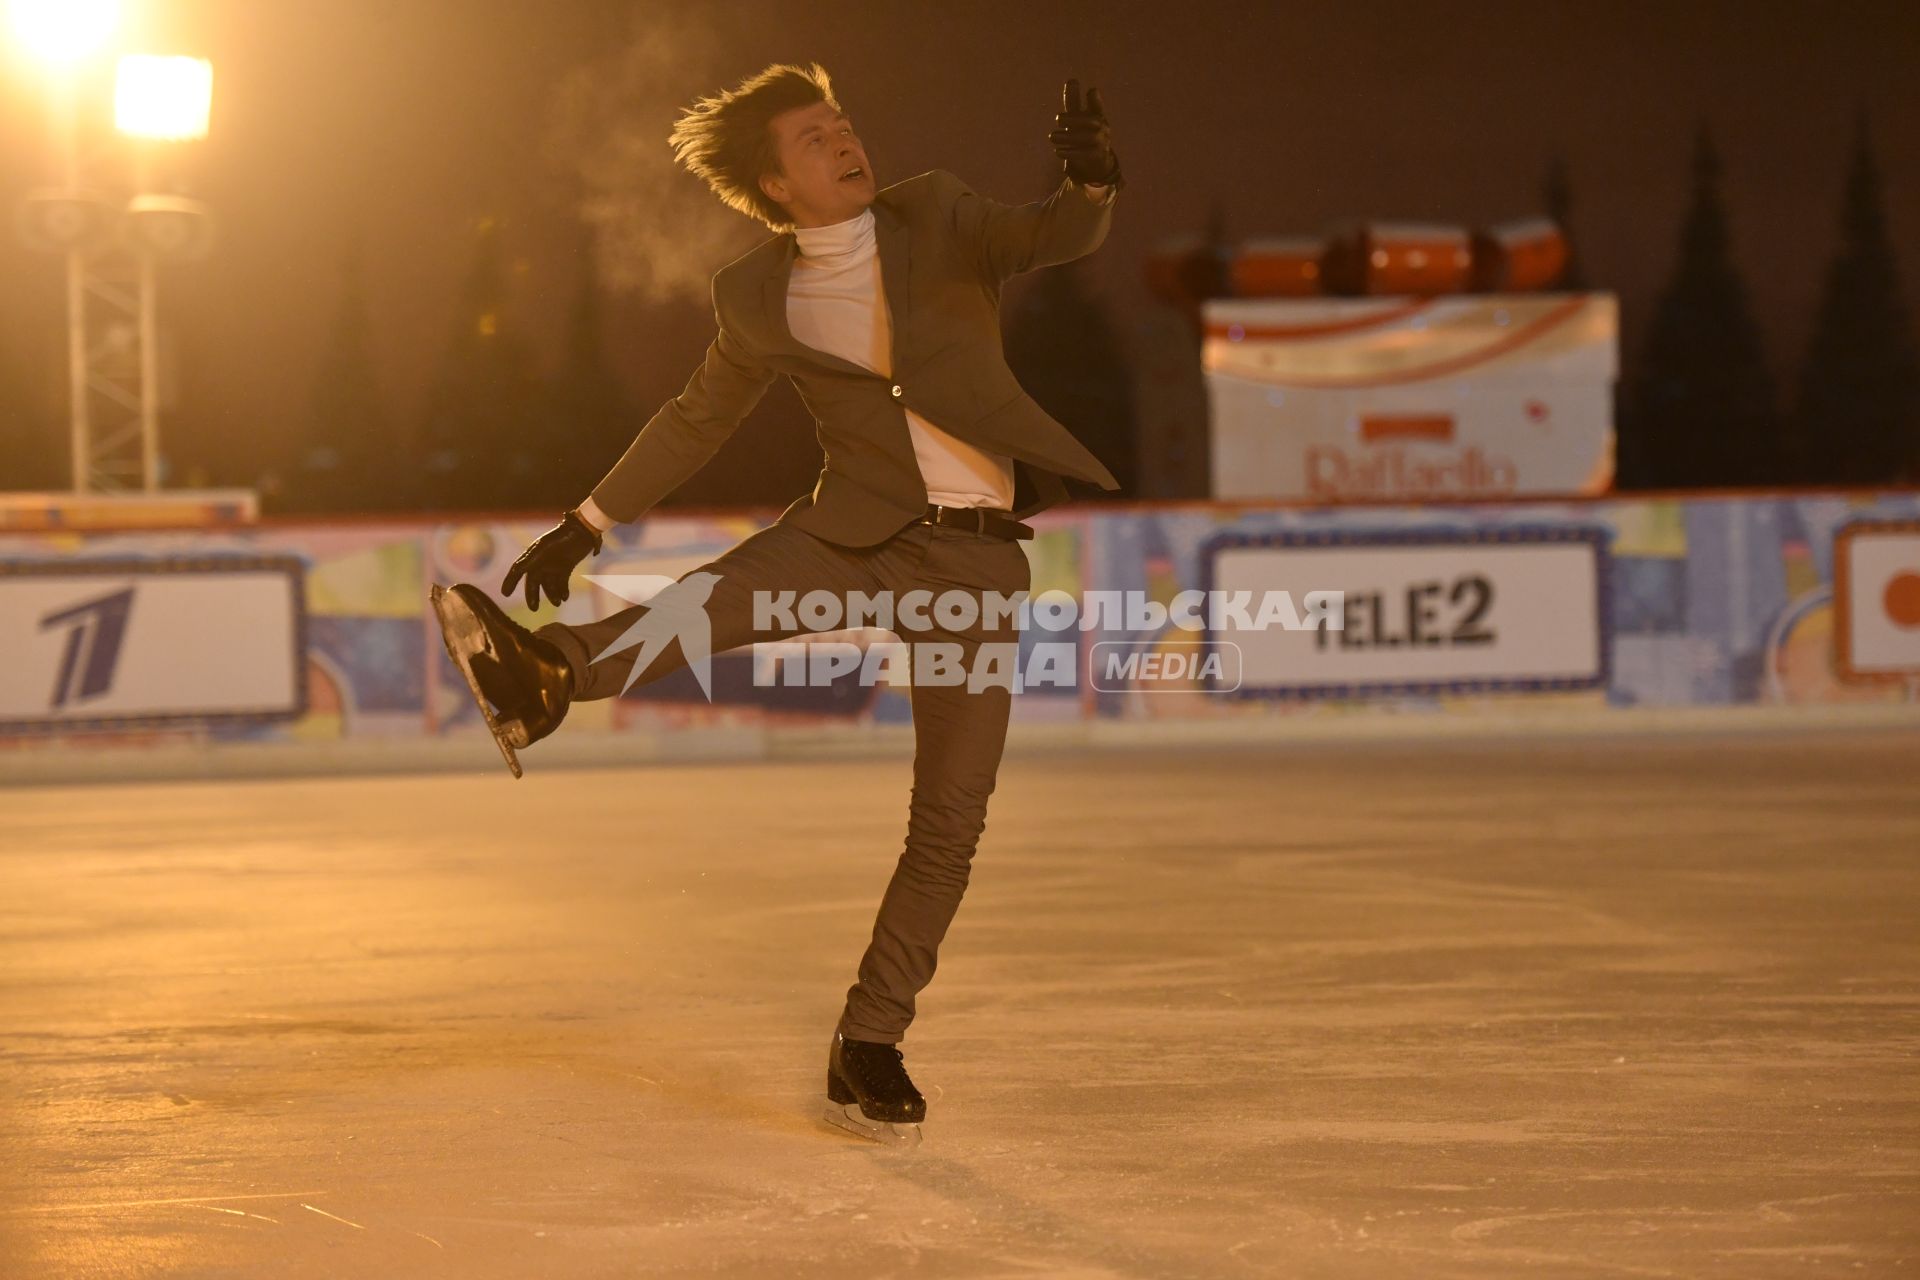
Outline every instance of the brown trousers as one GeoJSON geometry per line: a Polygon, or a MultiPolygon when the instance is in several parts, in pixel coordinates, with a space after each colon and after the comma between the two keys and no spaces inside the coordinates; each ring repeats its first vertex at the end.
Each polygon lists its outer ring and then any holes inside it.
{"type": "MultiPolygon", "coordinates": [[[[938,951],[965,891],[1002,757],[1012,694],[1004,681],[948,684],[922,683],[917,662],[910,701],[915,732],[913,783],[906,838],[837,1027],[850,1039],[898,1044],[915,1014],[915,997],[934,977],[938,951]]],[[[1029,565],[1022,544],[955,528],[914,523],[874,547],[842,547],[783,523],[767,527],[682,579],[670,592],[698,572],[717,576],[705,601],[712,653],[803,633],[803,626],[754,629],[754,593],[829,590],[846,606],[849,593],[891,592],[898,611],[908,591],[994,593],[1010,596],[1030,589],[1029,565]]],[[[659,600],[584,625],[548,624],[537,631],[560,646],[576,672],[577,701],[618,696],[644,648],[636,645],[596,660],[659,600]]],[[[948,630],[927,607],[924,630],[897,619],[895,633],[910,647],[932,642],[956,645],[969,671],[981,642],[1016,642],[1018,624],[977,615],[972,625],[948,630]]],[[[677,640],[657,649],[635,684],[656,680],[688,665],[677,640]]]]}

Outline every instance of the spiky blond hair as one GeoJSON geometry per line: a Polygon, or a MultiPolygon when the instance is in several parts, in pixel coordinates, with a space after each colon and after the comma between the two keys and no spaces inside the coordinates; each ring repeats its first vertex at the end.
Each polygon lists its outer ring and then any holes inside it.
{"type": "Polygon", "coordinates": [[[772,64],[729,90],[702,99],[684,110],[668,138],[677,160],[708,185],[726,205],[761,221],[778,233],[792,228],[791,216],[759,187],[762,174],[782,172],[770,122],[786,110],[825,102],[839,112],[827,72],[817,62],[806,65],[772,64]]]}

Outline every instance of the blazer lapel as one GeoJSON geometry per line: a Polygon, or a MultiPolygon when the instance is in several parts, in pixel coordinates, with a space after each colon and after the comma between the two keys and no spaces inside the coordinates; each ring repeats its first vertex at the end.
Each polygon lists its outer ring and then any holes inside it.
{"type": "MultiPolygon", "coordinates": [[[[765,324],[782,353],[816,362],[838,370],[862,376],[881,378],[885,376],[838,356],[797,341],[787,322],[788,287],[798,254],[797,239],[791,231],[780,236],[780,251],[774,254],[761,290],[765,324]]],[[[904,220],[882,200],[873,202],[876,243],[891,332],[891,369],[897,370],[904,328],[910,319],[907,303],[910,262],[910,237],[904,220]]]]}
{"type": "Polygon", "coordinates": [[[876,199],[873,208],[875,212],[877,249],[881,266],[883,290],[889,315],[891,340],[890,368],[897,373],[899,368],[898,354],[904,347],[903,336],[911,320],[909,305],[910,235],[905,222],[891,206],[876,199]]]}

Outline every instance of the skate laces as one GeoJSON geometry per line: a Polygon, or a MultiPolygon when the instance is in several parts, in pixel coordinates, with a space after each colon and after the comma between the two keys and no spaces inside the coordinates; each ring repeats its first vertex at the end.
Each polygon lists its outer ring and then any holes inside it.
{"type": "Polygon", "coordinates": [[[889,1079],[895,1079],[894,1069],[904,1076],[904,1053],[897,1045],[871,1042],[849,1042],[860,1044],[866,1052],[855,1050],[848,1056],[853,1060],[850,1064],[889,1079]],[[893,1060],[890,1064],[886,1059],[889,1053],[893,1060]]]}

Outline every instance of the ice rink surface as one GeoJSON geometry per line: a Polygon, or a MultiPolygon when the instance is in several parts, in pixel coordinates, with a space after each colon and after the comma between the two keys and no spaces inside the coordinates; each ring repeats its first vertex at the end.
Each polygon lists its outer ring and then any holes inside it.
{"type": "Polygon", "coordinates": [[[963,907],[902,1048],[930,1109],[918,1151],[877,1149],[820,1122],[827,1043],[905,829],[907,761],[543,771],[537,745],[518,784],[501,769],[467,775],[0,790],[0,1275],[276,1277],[1346,1277],[1920,1275],[1920,734],[1804,733],[1212,748],[1009,759],[963,907]]]}

